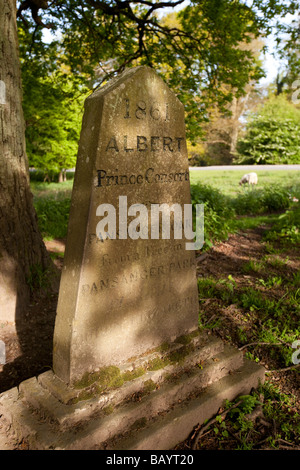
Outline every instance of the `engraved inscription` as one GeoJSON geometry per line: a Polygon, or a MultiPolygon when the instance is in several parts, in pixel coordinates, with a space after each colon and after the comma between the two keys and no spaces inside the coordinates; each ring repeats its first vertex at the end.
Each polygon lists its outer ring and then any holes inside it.
{"type": "Polygon", "coordinates": [[[117,185],[149,184],[154,183],[176,183],[180,182],[189,181],[189,170],[175,172],[165,173],[161,173],[157,172],[154,168],[149,168],[142,174],[119,174],[119,170],[117,168],[113,173],[103,169],[96,170],[98,177],[96,181],[98,187],[112,186],[117,185]]]}
{"type": "Polygon", "coordinates": [[[118,153],[123,151],[128,152],[136,151],[141,152],[149,151],[154,152],[160,151],[167,152],[174,152],[182,150],[182,143],[185,139],[182,137],[158,136],[148,136],[138,135],[135,137],[129,137],[126,135],[118,139],[115,135],[111,135],[108,139],[105,149],[106,152],[111,151],[118,153]]]}
{"type": "Polygon", "coordinates": [[[176,302],[173,302],[157,306],[151,310],[145,312],[145,316],[149,319],[153,319],[155,316],[159,316],[163,313],[165,315],[169,313],[174,313],[179,311],[183,308],[187,307],[192,306],[196,299],[191,296],[188,296],[181,299],[177,299],[176,302]]]}
{"type": "Polygon", "coordinates": [[[138,101],[137,103],[132,103],[127,97],[124,101],[125,110],[124,115],[124,119],[129,119],[134,116],[136,119],[141,120],[146,119],[148,115],[149,117],[155,121],[161,120],[168,121],[170,120],[169,111],[169,107],[168,103],[162,104],[157,102],[153,102],[150,104],[143,100],[138,101]]]}
{"type": "Polygon", "coordinates": [[[169,276],[172,272],[186,270],[195,266],[195,260],[190,258],[178,260],[165,265],[161,265],[142,268],[129,273],[123,273],[110,278],[96,280],[91,284],[83,284],[81,290],[82,295],[94,295],[99,294],[104,291],[118,287],[119,285],[123,283],[128,285],[143,280],[148,280],[160,278],[163,276],[169,276]]]}

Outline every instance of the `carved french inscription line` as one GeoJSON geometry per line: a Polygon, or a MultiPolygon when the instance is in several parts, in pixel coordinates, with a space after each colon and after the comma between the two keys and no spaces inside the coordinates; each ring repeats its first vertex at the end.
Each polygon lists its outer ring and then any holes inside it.
{"type": "Polygon", "coordinates": [[[124,273],[116,275],[112,278],[109,278],[96,280],[90,284],[83,284],[80,292],[84,295],[96,295],[108,289],[116,288],[123,284],[130,284],[141,281],[159,279],[163,276],[168,276],[173,273],[183,271],[195,266],[195,261],[192,257],[187,259],[179,260],[163,265],[146,267],[139,270],[135,270],[130,273],[124,273]]]}

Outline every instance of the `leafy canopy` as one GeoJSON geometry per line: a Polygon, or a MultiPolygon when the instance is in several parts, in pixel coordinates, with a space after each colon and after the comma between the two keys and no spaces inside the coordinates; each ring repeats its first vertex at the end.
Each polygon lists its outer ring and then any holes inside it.
{"type": "MultiPolygon", "coordinates": [[[[58,43],[54,42],[47,46],[41,41],[37,42],[32,52],[32,36],[20,25],[19,31],[21,64],[23,92],[23,107],[25,122],[26,149],[30,165],[45,172],[48,177],[61,171],[61,170],[75,167],[83,108],[83,100],[87,93],[87,89],[77,77],[71,73],[66,66],[56,65],[60,52],[58,43]]],[[[41,40],[41,31],[35,33],[41,40]]]]}
{"type": "Polygon", "coordinates": [[[82,99],[74,99],[74,85],[71,78],[66,78],[58,72],[42,80],[34,80],[27,82],[28,76],[26,76],[24,87],[26,91],[23,105],[26,127],[26,144],[29,161],[29,165],[47,172],[58,173],[62,170],[75,167],[79,136],[80,131],[83,105],[82,99]],[[35,88],[30,88],[34,82],[35,88]]]}
{"type": "Polygon", "coordinates": [[[154,0],[134,1],[106,0],[55,0],[51,3],[44,0],[22,0],[18,13],[19,21],[25,21],[33,37],[40,43],[43,39],[37,33],[41,27],[46,25],[53,31],[59,33],[60,41],[59,46],[62,52],[52,63],[58,68],[66,63],[74,76],[87,78],[94,86],[98,86],[127,67],[144,64],[156,69],[174,90],[186,107],[188,138],[193,139],[201,133],[201,123],[208,120],[208,108],[216,104],[225,110],[227,104],[232,98],[232,89],[237,94],[242,94],[246,84],[252,79],[258,79],[262,73],[251,51],[238,46],[260,36],[265,36],[271,33],[273,19],[295,10],[297,6],[296,2],[283,0],[253,0],[250,8],[248,0],[191,0],[188,6],[178,13],[176,24],[169,23],[163,19],[169,9],[180,8],[184,0],[158,2],[154,0]]]}

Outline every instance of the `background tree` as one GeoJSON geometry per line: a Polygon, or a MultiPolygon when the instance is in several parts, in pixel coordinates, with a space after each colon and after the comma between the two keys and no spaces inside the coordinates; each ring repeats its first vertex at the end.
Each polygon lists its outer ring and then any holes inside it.
{"type": "MultiPolygon", "coordinates": [[[[57,0],[50,4],[46,11],[47,19],[53,30],[59,29],[61,36],[61,47],[64,53],[63,59],[70,67],[75,76],[87,75],[99,85],[125,68],[132,65],[145,64],[156,69],[163,77],[185,105],[188,136],[193,139],[201,134],[201,123],[208,120],[207,110],[215,105],[226,111],[228,103],[232,100],[232,89],[237,98],[244,94],[245,87],[250,79],[256,80],[261,76],[262,72],[251,50],[240,46],[271,33],[270,22],[276,15],[282,15],[296,8],[293,2],[277,1],[253,1],[251,8],[246,0],[203,0],[191,1],[189,5],[178,13],[175,24],[164,20],[162,13],[166,7],[180,7],[183,1],[156,2],[148,0],[139,1],[57,0]],[[95,70],[104,72],[96,82],[95,70]]],[[[26,1],[21,3],[24,7],[21,13],[27,24],[32,24],[31,11],[26,1]]]]}
{"type": "Polygon", "coordinates": [[[23,73],[24,95],[23,108],[25,116],[27,152],[30,166],[43,171],[45,180],[51,181],[58,175],[59,182],[64,181],[65,169],[75,168],[83,110],[83,90],[76,99],[75,86],[71,78],[67,78],[58,73],[43,79],[35,79],[23,73]]]}
{"type": "Polygon", "coordinates": [[[25,123],[26,148],[29,161],[29,166],[42,171],[45,180],[50,181],[58,177],[59,183],[66,178],[66,169],[75,168],[77,151],[83,111],[83,105],[88,89],[79,78],[70,73],[69,67],[62,63],[62,59],[57,63],[61,52],[58,40],[46,45],[41,42],[41,31],[33,30],[32,34],[20,23],[19,30],[21,68],[23,91],[23,107],[25,123]],[[39,43],[33,43],[37,36],[39,36],[39,43]]]}
{"type": "Polygon", "coordinates": [[[38,264],[44,270],[49,268],[50,260],[38,228],[36,215],[33,207],[25,145],[25,129],[22,110],[22,97],[21,78],[16,21],[16,8],[14,0],[7,0],[1,2],[0,28],[0,50],[2,54],[0,65],[0,79],[5,85],[5,98],[0,105],[0,231],[0,321],[17,321],[22,312],[28,303],[30,291],[27,282],[31,269],[38,264]]]}
{"type": "Polygon", "coordinates": [[[300,27],[299,14],[291,17],[290,21],[283,22],[277,25],[275,37],[277,45],[275,52],[279,60],[281,60],[284,64],[278,71],[276,79],[276,94],[287,93],[292,98],[293,90],[299,88],[300,53],[300,27]]]}
{"type": "Polygon", "coordinates": [[[238,144],[238,150],[241,156],[238,162],[248,164],[281,164],[286,163],[293,164],[300,163],[300,110],[295,107],[293,103],[289,101],[285,95],[282,94],[278,96],[271,96],[258,110],[251,118],[248,123],[245,136],[241,138],[238,144]]]}
{"type": "Polygon", "coordinates": [[[264,50],[264,42],[259,38],[254,39],[250,42],[240,44],[238,48],[243,49],[250,50],[257,68],[256,73],[256,78],[249,77],[249,81],[244,87],[243,93],[239,92],[228,85],[224,85],[227,89],[227,94],[230,90],[233,99],[226,105],[226,110],[222,110],[216,105],[209,110],[209,121],[202,126],[204,139],[199,138],[196,147],[190,146],[191,162],[203,165],[229,165],[235,160],[237,143],[240,132],[243,126],[243,121],[245,117],[257,104],[261,99],[261,88],[258,82],[259,74],[258,72],[263,65],[261,58],[262,51],[264,50]],[[197,153],[200,149],[200,154],[197,159],[197,153]]]}

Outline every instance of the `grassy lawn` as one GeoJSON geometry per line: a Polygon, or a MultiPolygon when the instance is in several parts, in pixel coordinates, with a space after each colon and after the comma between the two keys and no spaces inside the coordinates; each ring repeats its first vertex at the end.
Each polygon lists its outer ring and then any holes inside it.
{"type": "MultiPolygon", "coordinates": [[[[279,170],[269,171],[259,170],[259,182],[256,188],[240,187],[238,183],[245,171],[237,170],[228,171],[204,170],[191,170],[190,175],[192,190],[192,202],[207,202],[206,213],[207,230],[214,234],[213,240],[221,239],[221,231],[225,235],[236,228],[249,228],[267,222],[268,218],[273,222],[274,216],[272,212],[285,209],[283,202],[287,195],[296,196],[300,201],[300,171],[286,170],[279,170]],[[236,218],[232,212],[233,208],[237,215],[242,217],[236,218]],[[204,201],[198,200],[204,194],[204,201]]],[[[62,238],[66,236],[68,216],[73,180],[71,179],[63,183],[45,183],[32,181],[31,185],[34,198],[34,203],[38,214],[40,227],[45,239],[62,238]]]]}
{"type": "MultiPolygon", "coordinates": [[[[238,183],[245,172],[244,170],[196,170],[190,170],[190,176],[191,184],[198,184],[196,183],[208,184],[220,190],[224,194],[230,196],[235,196],[248,190],[248,188],[240,187],[238,183]]],[[[300,171],[294,170],[254,170],[252,171],[257,171],[258,177],[258,183],[257,188],[261,189],[268,185],[277,185],[293,187],[300,186],[300,171]]]]}
{"type": "Polygon", "coordinates": [[[31,189],[35,200],[42,198],[50,198],[54,199],[59,200],[66,198],[70,198],[71,196],[73,185],[73,178],[67,181],[62,183],[48,183],[33,181],[31,181],[31,189]]]}
{"type": "MultiPolygon", "coordinates": [[[[208,184],[218,189],[224,194],[230,196],[234,196],[247,190],[247,188],[241,188],[238,183],[245,172],[242,170],[194,170],[190,170],[190,180],[192,185],[197,183],[208,184]]],[[[257,188],[262,188],[266,185],[272,185],[276,184],[284,186],[295,187],[300,186],[300,171],[294,170],[273,170],[275,171],[258,170],[258,183],[257,188]]],[[[74,180],[70,179],[63,183],[46,183],[34,181],[31,182],[32,191],[35,197],[45,197],[50,196],[55,198],[70,197],[74,180]]]]}

